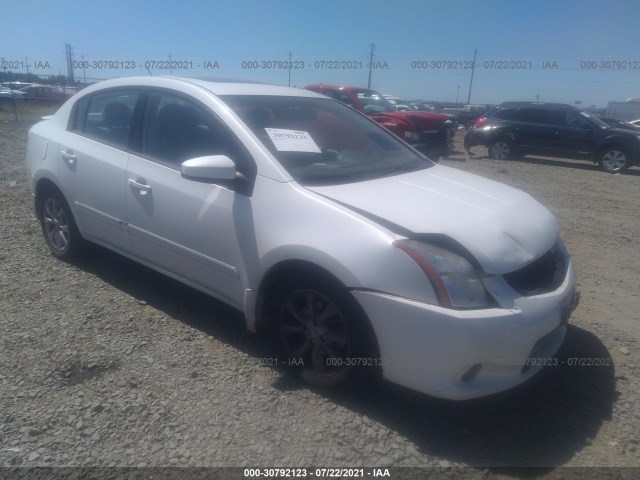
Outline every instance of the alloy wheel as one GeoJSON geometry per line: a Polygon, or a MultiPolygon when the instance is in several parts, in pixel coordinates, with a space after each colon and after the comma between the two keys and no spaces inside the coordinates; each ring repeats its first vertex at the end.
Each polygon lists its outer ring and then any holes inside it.
{"type": "Polygon", "coordinates": [[[70,225],[68,216],[65,208],[57,198],[50,197],[45,200],[42,211],[43,224],[45,235],[50,246],[58,252],[63,252],[69,247],[70,237],[70,225]]]}
{"type": "Polygon", "coordinates": [[[301,362],[306,371],[316,376],[323,377],[332,377],[341,373],[347,366],[347,361],[351,346],[348,326],[343,313],[334,302],[321,293],[313,290],[299,290],[292,293],[283,303],[280,315],[280,335],[285,348],[294,361],[301,362]]]}
{"type": "Polygon", "coordinates": [[[627,161],[627,157],[625,152],[620,150],[609,150],[603,154],[602,159],[602,165],[604,169],[610,172],[618,172],[622,170],[626,167],[627,161]]]}
{"type": "Polygon", "coordinates": [[[511,148],[510,144],[504,141],[498,141],[491,146],[491,157],[498,160],[505,160],[510,156],[511,152],[511,148]]]}

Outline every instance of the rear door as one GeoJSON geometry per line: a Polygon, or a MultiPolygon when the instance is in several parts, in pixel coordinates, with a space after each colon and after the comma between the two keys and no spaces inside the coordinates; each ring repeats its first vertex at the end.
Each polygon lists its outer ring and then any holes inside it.
{"type": "Polygon", "coordinates": [[[59,177],[64,193],[74,212],[76,221],[83,235],[91,240],[119,249],[127,249],[129,240],[126,225],[125,187],[126,171],[132,134],[134,113],[141,97],[140,91],[133,89],[115,89],[94,94],[79,101],[76,105],[68,128],[59,142],[59,177]]]}
{"type": "Polygon", "coordinates": [[[513,134],[517,144],[526,151],[538,153],[544,153],[549,150],[551,144],[553,139],[553,129],[550,123],[550,111],[548,108],[536,107],[521,107],[514,112],[512,126],[513,134]]]}

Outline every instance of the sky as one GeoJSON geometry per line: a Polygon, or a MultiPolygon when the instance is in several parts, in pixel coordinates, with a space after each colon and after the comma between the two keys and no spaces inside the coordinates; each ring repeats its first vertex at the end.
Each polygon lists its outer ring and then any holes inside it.
{"type": "Polygon", "coordinates": [[[549,101],[603,107],[610,101],[622,101],[640,95],[640,1],[554,0],[525,1],[481,0],[401,0],[391,1],[369,0],[237,0],[233,1],[119,0],[99,1],[87,0],[0,0],[0,69],[46,75],[67,74],[65,43],[71,45],[75,79],[91,81],[131,75],[167,75],[230,78],[296,86],[321,83],[367,87],[372,44],[373,50],[372,89],[402,98],[465,103],[497,103],[516,100],[549,101]]]}

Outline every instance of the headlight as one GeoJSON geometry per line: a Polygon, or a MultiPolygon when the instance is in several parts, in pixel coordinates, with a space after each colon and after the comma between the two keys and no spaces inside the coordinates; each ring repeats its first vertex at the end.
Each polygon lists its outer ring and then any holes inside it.
{"type": "Polygon", "coordinates": [[[421,140],[416,132],[405,131],[404,137],[407,142],[418,142],[421,140]]]}
{"type": "Polygon", "coordinates": [[[446,307],[463,308],[481,308],[490,306],[491,301],[481,281],[472,265],[463,257],[445,249],[414,240],[397,240],[394,245],[409,255],[420,267],[427,276],[432,284],[441,305],[446,307]]]}

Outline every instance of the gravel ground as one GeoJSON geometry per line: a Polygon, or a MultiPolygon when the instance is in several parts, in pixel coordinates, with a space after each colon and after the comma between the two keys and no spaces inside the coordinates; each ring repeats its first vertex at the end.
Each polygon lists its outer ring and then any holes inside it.
{"type": "Polygon", "coordinates": [[[637,206],[640,202],[640,168],[623,175],[608,175],[585,163],[529,157],[513,163],[488,160],[480,147],[470,159],[460,153],[441,163],[509,183],[530,193],[553,211],[575,262],[582,293],[582,303],[574,314],[568,334],[557,358],[566,364],[547,368],[524,386],[490,398],[461,402],[440,401],[386,383],[343,393],[316,391],[298,382],[286,369],[264,360],[274,357],[268,341],[244,331],[240,314],[216,301],[99,247],[92,248],[86,257],[73,263],[60,262],[49,254],[31,210],[24,161],[27,130],[36,117],[22,114],[18,120],[0,111],[0,345],[0,466],[233,466],[254,467],[277,466],[439,467],[438,472],[453,476],[459,472],[485,478],[531,477],[532,473],[514,467],[537,467],[533,475],[557,479],[567,478],[559,466],[640,467],[640,394],[638,342],[640,335],[640,262],[637,244],[640,228],[637,206]],[[606,366],[566,365],[571,358],[604,359],[606,366]]]}

